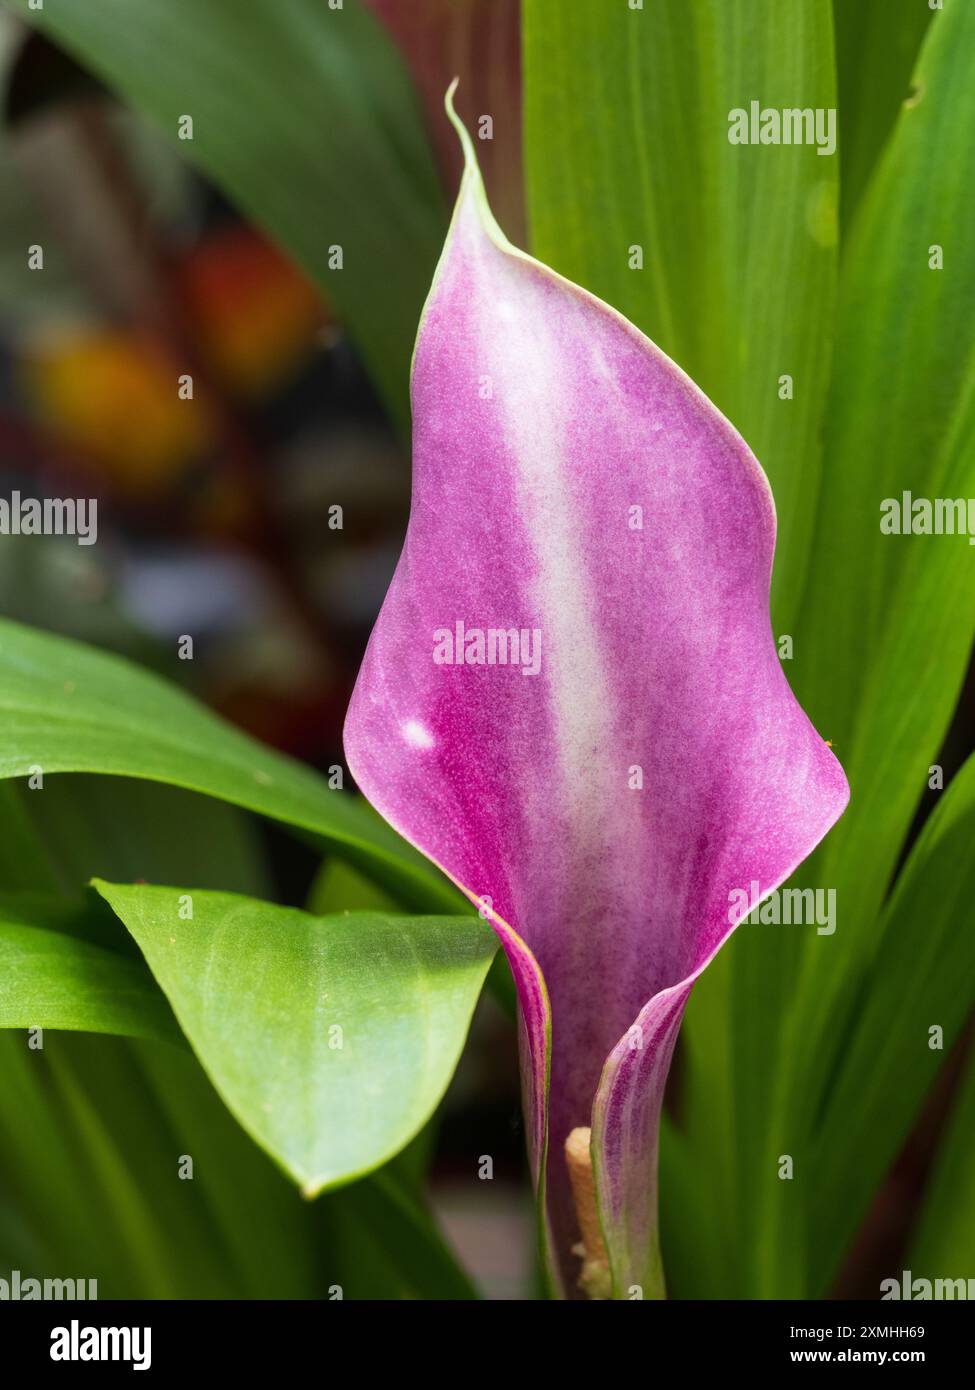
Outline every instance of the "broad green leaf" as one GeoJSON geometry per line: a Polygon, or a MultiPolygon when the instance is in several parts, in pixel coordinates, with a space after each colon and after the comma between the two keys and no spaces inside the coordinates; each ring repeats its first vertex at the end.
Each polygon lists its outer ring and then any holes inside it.
{"type": "Polygon", "coordinates": [[[322,918],[228,894],[192,892],[190,921],[183,889],[114,885],[96,881],[96,886],[134,936],[213,1083],[244,1128],[312,1195],[380,1166],[407,1144],[432,1114],[456,1067],[475,1005],[496,948],[495,936],[479,918],[413,918],[362,912],[322,918]]]}
{"type": "Polygon", "coordinates": [[[390,40],[357,0],[346,0],[341,9],[305,0],[245,4],[232,0],[104,0],[30,8],[27,0],[4,0],[8,7],[58,42],[177,141],[181,117],[192,116],[192,138],[180,139],[178,148],[287,248],[346,319],[366,362],[389,403],[405,420],[408,370],[416,324],[443,238],[444,216],[442,197],[410,84],[390,40]],[[328,269],[332,247],[342,247],[343,267],[328,269]]]}
{"type": "Polygon", "coordinates": [[[970,1054],[956,1095],[923,1203],[918,1224],[906,1264],[918,1276],[928,1278],[972,1278],[975,1270],[975,1169],[971,1158],[972,1139],[975,1134],[975,1058],[970,1054]]]}
{"type": "Polygon", "coordinates": [[[230,726],[178,689],[123,660],[75,642],[0,620],[0,717],[4,731],[0,752],[0,778],[26,776],[39,767],[45,775],[61,772],[93,772],[163,782],[207,794],[324,837],[337,852],[392,889],[408,905],[422,910],[454,908],[460,896],[368,809],[295,761],[269,750],[230,726]]]}
{"type": "Polygon", "coordinates": [[[729,143],[729,113],[758,99],[765,108],[836,107],[830,0],[656,0],[639,10],[601,0],[526,0],[524,8],[525,151],[530,224],[535,255],[623,312],[684,368],[742,433],[770,476],[780,524],[772,597],[779,631],[790,631],[810,538],[820,468],[818,435],[830,357],[836,250],[837,157],[817,154],[815,145],[746,146],[729,143]],[[782,376],[792,377],[792,400],[779,398],[782,376]],[[636,251],[642,251],[643,268],[631,268],[636,251]]]}
{"type": "MultiPolygon", "coordinates": [[[[332,859],[324,864],[313,884],[307,905],[308,910],[319,915],[348,910],[367,909],[388,912],[402,911],[390,896],[340,860],[332,859]]],[[[517,996],[510,968],[503,952],[498,952],[488,973],[487,987],[509,1019],[517,1019],[517,996]]]]}
{"type": "Polygon", "coordinates": [[[840,131],[841,187],[840,208],[844,225],[849,222],[896,120],[900,105],[910,96],[910,77],[932,10],[924,0],[833,0],[836,44],[840,131]]]}
{"type": "Polygon", "coordinates": [[[833,1026],[842,1042],[837,1072],[819,1106],[813,1093],[806,1097],[811,1108],[821,1109],[809,1181],[816,1183],[810,1225],[811,1280],[814,1290],[822,1293],[874,1192],[895,1159],[947,1054],[975,1008],[975,914],[970,907],[975,893],[975,755],[954,778],[913,849],[881,922],[881,932],[865,984],[857,991],[850,989],[845,1010],[834,1013],[833,1026]]]}
{"type": "MultiPolygon", "coordinates": [[[[366,910],[392,915],[402,910],[391,897],[340,859],[330,858],[324,862],[312,884],[305,909],[317,917],[343,912],[366,910]]],[[[427,1173],[436,1143],[439,1116],[435,1113],[426,1125],[393,1162],[399,1177],[419,1189],[427,1173]]],[[[488,976],[489,982],[493,976],[498,960],[497,955],[488,976]]]]}
{"type": "Polygon", "coordinates": [[[41,1028],[137,1036],[178,1043],[181,1039],[170,1010],[145,967],[57,928],[72,909],[58,903],[41,905],[37,898],[0,897],[0,1028],[41,1028]]]}

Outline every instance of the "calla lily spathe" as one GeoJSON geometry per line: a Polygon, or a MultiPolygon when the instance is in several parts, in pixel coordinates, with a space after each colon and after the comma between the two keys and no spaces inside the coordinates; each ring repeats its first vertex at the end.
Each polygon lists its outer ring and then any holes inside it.
{"type": "Polygon", "coordinates": [[[765,897],[788,877],[841,814],[849,795],[842,769],[794,699],[779,664],[768,612],[776,517],[767,478],[739,435],[682,371],[616,311],[507,243],[487,205],[471,141],[449,107],[465,148],[466,166],[449,234],[421,322],[413,365],[413,499],[405,546],[363,662],[344,730],[348,764],[361,790],[390,823],[455,881],[491,920],[510,961],[520,999],[525,1110],[551,1268],[565,1293],[577,1290],[580,1225],[564,1151],[570,1133],[590,1126],[595,1190],[608,1270],[603,1293],[663,1293],[655,1210],[659,1109],[675,1040],[692,984],[731,932],[730,895],[757,880],[765,897]],[[537,673],[524,659],[526,639],[538,643],[537,673]]]}

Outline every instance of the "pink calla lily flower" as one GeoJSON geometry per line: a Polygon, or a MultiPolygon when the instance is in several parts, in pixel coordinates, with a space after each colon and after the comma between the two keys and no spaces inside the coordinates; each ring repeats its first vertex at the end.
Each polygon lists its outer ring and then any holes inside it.
{"type": "Polygon", "coordinates": [[[659,1114],[673,1047],[692,985],[734,928],[739,891],[757,881],[764,898],[788,877],[839,817],[849,796],[842,769],[793,697],[778,660],[768,612],[776,517],[767,479],[741,437],[682,371],[616,311],[507,243],[487,205],[471,140],[449,107],[467,159],[453,221],[421,322],[412,369],[414,499],[403,551],[362,665],[344,731],[348,764],[361,790],[392,825],[445,872],[491,920],[511,964],[520,1002],[525,1109],[550,1267],[563,1292],[617,1297],[662,1296],[656,1185],[659,1114]]]}

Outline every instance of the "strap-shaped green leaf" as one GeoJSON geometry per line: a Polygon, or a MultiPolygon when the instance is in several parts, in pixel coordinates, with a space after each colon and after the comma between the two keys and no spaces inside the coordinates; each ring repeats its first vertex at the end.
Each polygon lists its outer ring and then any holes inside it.
{"type": "Polygon", "coordinates": [[[181,117],[192,117],[192,138],[179,139],[179,148],[288,249],[343,314],[381,390],[405,420],[409,361],[418,317],[442,239],[445,209],[411,87],[390,41],[358,0],[346,0],[342,8],[299,0],[244,4],[233,0],[99,0],[95,3],[55,3],[31,9],[27,0],[5,0],[9,7],[60,43],[176,140],[181,117]],[[331,247],[342,247],[342,266],[329,267],[331,247]]]}
{"type": "MultiPolygon", "coordinates": [[[[833,1016],[842,1038],[839,1069],[831,1081],[816,1136],[816,1152],[809,1171],[813,1187],[809,1241],[812,1287],[821,1293],[874,1192],[897,1155],[949,1050],[975,1007],[975,918],[970,907],[975,893],[975,755],[955,777],[915,845],[884,915],[874,961],[849,1013],[833,1016]]],[[[815,1095],[809,1095],[810,1109],[817,1109],[815,1095]]]]}
{"type": "MultiPolygon", "coordinates": [[[[970,1054],[954,1100],[935,1166],[929,1180],[907,1264],[912,1273],[921,1278],[973,1279],[972,1253],[975,1248],[975,1166],[972,1162],[972,1137],[975,1132],[975,1058],[970,1054]]],[[[890,1274],[895,1277],[900,1272],[892,1270],[890,1274]]]]}
{"type": "MultiPolygon", "coordinates": [[[[880,909],[903,842],[955,706],[975,633],[975,570],[965,534],[887,535],[880,528],[882,502],[908,491],[929,501],[975,495],[975,351],[958,348],[970,340],[970,306],[975,300],[975,247],[960,231],[975,219],[975,95],[969,61],[975,39],[975,9],[955,5],[933,19],[913,80],[920,99],[904,109],[856,221],[844,268],[843,308],[827,437],[827,473],[818,523],[821,560],[811,575],[797,647],[795,676],[812,717],[836,745],[854,790],[849,811],[823,850],[815,881],[836,892],[837,936],[808,940],[797,1000],[789,1012],[788,1063],[780,1074],[778,1142],[805,1147],[803,1131],[814,1115],[799,1115],[800,1096],[821,1095],[848,1035],[856,988],[869,990],[883,926],[880,909]],[[943,269],[931,247],[943,246],[943,269]]],[[[786,1222],[776,1219],[771,1238],[783,1259],[793,1264],[800,1244],[786,1222]]],[[[770,1185],[769,1196],[782,1214],[786,1183],[770,1185]]]]}
{"type": "Polygon", "coordinates": [[[57,865],[59,887],[75,897],[94,875],[108,879],[164,882],[184,880],[205,888],[246,893],[260,897],[272,895],[261,832],[253,817],[226,802],[154,781],[100,775],[70,775],[50,777],[37,790],[13,781],[0,782],[0,792],[18,793],[17,806],[27,812],[42,846],[57,865]]]}
{"type": "Polygon", "coordinates": [[[817,524],[818,560],[809,577],[792,674],[810,716],[838,750],[854,792],[849,811],[822,853],[822,880],[836,888],[844,918],[862,928],[855,935],[863,951],[873,948],[868,923],[875,918],[957,699],[975,631],[975,571],[966,534],[884,534],[881,529],[884,499],[966,499],[975,493],[975,352],[971,345],[971,306],[975,299],[975,247],[965,231],[975,217],[975,88],[971,81],[971,53],[975,38],[975,8],[956,4],[934,17],[913,80],[919,98],[902,113],[854,226],[844,265],[835,373],[826,425],[826,470],[817,524]],[[937,660],[918,661],[918,652],[936,652],[937,660]]]}
{"type": "Polygon", "coordinates": [[[178,1043],[181,1037],[170,1010],[148,972],[142,965],[79,937],[74,930],[62,930],[76,910],[59,902],[28,896],[0,898],[0,1028],[46,1028],[148,1038],[178,1043]]]}
{"type": "Polygon", "coordinates": [[[110,885],[97,880],[95,885],[134,936],[212,1082],[244,1128],[312,1195],[378,1167],[405,1146],[429,1118],[449,1082],[464,1043],[470,1019],[497,945],[492,931],[478,917],[416,918],[359,912],[320,918],[235,895],[139,885],[110,885]]]}
{"type": "Polygon", "coordinates": [[[840,118],[841,214],[844,227],[848,224],[895,123],[901,105],[910,95],[910,78],[924,34],[933,12],[928,4],[912,0],[833,0],[840,118]]]}
{"type": "Polygon", "coordinates": [[[363,1299],[470,1298],[474,1292],[422,1206],[395,1178],[392,1168],[309,1204],[248,1138],[217,1097],[191,1052],[140,1040],[48,1032],[42,1050],[29,1050],[24,1036],[0,1031],[0,1251],[5,1269],[46,1270],[98,1279],[98,1298],[328,1298],[363,1299]]]}
{"type": "Polygon", "coordinates": [[[0,788],[0,887],[3,891],[38,890],[56,889],[57,883],[55,868],[18,794],[18,789],[13,784],[2,782],[0,788]]]}
{"type": "Polygon", "coordinates": [[[460,896],[362,802],[328,786],[325,780],[293,760],[269,750],[232,727],[177,688],[121,659],[67,639],[0,620],[0,719],[4,733],[0,749],[0,777],[28,776],[31,772],[93,772],[165,782],[207,794],[324,837],[341,855],[387,886],[408,905],[419,910],[456,910],[460,896]]]}

